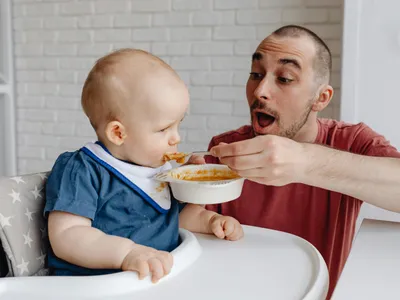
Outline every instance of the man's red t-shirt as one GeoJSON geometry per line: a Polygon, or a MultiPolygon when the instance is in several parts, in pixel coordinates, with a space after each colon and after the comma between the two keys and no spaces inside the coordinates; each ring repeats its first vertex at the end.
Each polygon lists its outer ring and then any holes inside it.
{"type": "MultiPolygon", "coordinates": [[[[329,300],[349,253],[354,235],[356,221],[361,207],[362,201],[346,195],[319,188],[301,184],[291,184],[280,187],[267,186],[246,180],[244,184],[242,194],[237,200],[222,204],[206,206],[208,210],[216,211],[222,214],[234,217],[242,224],[267,228],[287,232],[302,237],[314,245],[320,252],[324,258],[330,272],[330,286],[328,294],[329,300]]],[[[400,153],[382,136],[376,133],[363,123],[352,125],[332,120],[318,119],[318,133],[315,143],[350,152],[367,156],[394,157],[400,158],[400,153]]],[[[237,130],[228,132],[214,137],[210,143],[210,148],[222,142],[230,143],[253,138],[254,134],[251,126],[244,126],[237,130]]],[[[218,163],[217,158],[209,158],[207,163],[218,163]]]]}

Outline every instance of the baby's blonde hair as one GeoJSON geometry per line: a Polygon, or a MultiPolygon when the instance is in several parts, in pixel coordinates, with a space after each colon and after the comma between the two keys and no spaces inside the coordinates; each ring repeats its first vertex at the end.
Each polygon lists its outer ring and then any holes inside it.
{"type": "Polygon", "coordinates": [[[85,81],[82,92],[81,99],[82,108],[89,119],[91,124],[96,131],[102,125],[115,120],[119,121],[123,115],[130,96],[126,84],[124,85],[123,78],[132,75],[133,71],[128,68],[135,65],[129,65],[130,59],[138,55],[142,57],[142,61],[147,60],[153,65],[155,64],[168,69],[176,74],[169,65],[159,58],[145,51],[136,49],[127,48],[115,51],[97,60],[95,64],[89,73],[85,81]],[[127,72],[120,74],[124,67],[127,72]]]}

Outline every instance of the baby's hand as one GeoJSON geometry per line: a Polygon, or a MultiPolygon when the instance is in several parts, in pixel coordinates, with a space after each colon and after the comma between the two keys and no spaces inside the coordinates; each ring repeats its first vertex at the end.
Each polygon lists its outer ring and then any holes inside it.
{"type": "Polygon", "coordinates": [[[151,271],[152,275],[152,282],[155,283],[170,272],[173,264],[173,258],[171,254],[167,252],[163,251],[159,251],[153,248],[148,247],[140,245],[135,245],[135,247],[127,254],[122,263],[121,269],[124,271],[137,271],[139,275],[139,279],[145,278],[151,271]]]}
{"type": "Polygon", "coordinates": [[[216,213],[210,220],[209,224],[210,228],[214,235],[221,239],[225,239],[233,241],[237,240],[243,237],[243,230],[241,225],[235,218],[227,216],[223,216],[216,213]]]}

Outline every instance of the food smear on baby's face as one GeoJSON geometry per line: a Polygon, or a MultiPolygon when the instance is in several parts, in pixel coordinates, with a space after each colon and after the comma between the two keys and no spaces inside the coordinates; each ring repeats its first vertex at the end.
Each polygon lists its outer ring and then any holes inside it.
{"type": "Polygon", "coordinates": [[[181,172],[172,173],[172,176],[176,178],[176,179],[190,181],[217,181],[230,180],[240,178],[238,174],[231,170],[206,169],[202,169],[204,170],[197,170],[193,171],[189,170],[181,172]]]}
{"type": "Polygon", "coordinates": [[[174,152],[172,153],[165,153],[163,157],[163,159],[165,162],[169,161],[174,160],[178,163],[184,163],[185,159],[187,155],[186,153],[180,152],[174,152]]]}

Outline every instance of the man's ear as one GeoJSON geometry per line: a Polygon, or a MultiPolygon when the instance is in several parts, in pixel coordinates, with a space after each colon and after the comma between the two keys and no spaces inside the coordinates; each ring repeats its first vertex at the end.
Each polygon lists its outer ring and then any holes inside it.
{"type": "Polygon", "coordinates": [[[112,121],[107,124],[105,130],[105,134],[108,140],[112,143],[117,146],[121,146],[124,142],[127,136],[126,129],[123,124],[118,121],[112,121]]]}
{"type": "Polygon", "coordinates": [[[326,85],[325,86],[324,85],[319,93],[318,97],[312,106],[312,110],[316,112],[319,112],[326,108],[329,104],[333,96],[334,91],[331,85],[326,85]]]}

